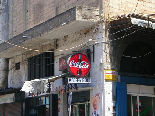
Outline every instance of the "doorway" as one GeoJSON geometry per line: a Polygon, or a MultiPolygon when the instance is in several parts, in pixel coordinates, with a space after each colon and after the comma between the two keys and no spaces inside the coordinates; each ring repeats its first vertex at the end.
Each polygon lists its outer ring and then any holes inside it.
{"type": "Polygon", "coordinates": [[[84,102],[86,103],[75,103],[71,105],[71,110],[72,108],[71,115],[72,116],[90,116],[90,103],[88,102],[84,102]]]}
{"type": "Polygon", "coordinates": [[[155,116],[155,109],[154,111],[155,107],[155,96],[151,95],[146,95],[136,94],[138,95],[134,94],[130,95],[131,94],[127,95],[127,102],[128,106],[127,104],[128,112],[128,116],[155,116]]]}

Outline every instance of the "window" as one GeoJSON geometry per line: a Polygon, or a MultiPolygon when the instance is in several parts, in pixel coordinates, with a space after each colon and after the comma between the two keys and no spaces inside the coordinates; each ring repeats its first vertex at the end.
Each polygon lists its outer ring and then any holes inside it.
{"type": "Polygon", "coordinates": [[[25,116],[58,116],[58,95],[56,94],[50,94],[52,95],[48,95],[38,96],[25,98],[25,116]]]}
{"type": "Polygon", "coordinates": [[[36,56],[32,57],[28,59],[28,79],[30,80],[42,78],[52,76],[54,76],[54,52],[46,52],[41,54],[40,54],[36,56]]]}
{"type": "Polygon", "coordinates": [[[15,70],[19,70],[20,68],[20,61],[19,63],[15,63],[15,70]]]}
{"type": "Polygon", "coordinates": [[[6,5],[7,4],[7,0],[0,0],[0,5],[1,7],[6,5]]]}

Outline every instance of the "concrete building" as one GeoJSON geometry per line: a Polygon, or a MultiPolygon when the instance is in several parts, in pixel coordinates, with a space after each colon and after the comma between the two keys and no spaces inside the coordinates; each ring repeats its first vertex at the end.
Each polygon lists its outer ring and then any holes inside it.
{"type": "Polygon", "coordinates": [[[155,20],[154,18],[155,2],[148,0],[136,0],[132,1],[128,0],[123,1],[93,0],[18,0],[1,0],[0,31],[1,42],[0,47],[0,69],[1,73],[0,84],[1,89],[0,102],[0,115],[7,116],[68,116],[138,116],[145,115],[150,116],[154,116],[155,98],[154,89],[155,85],[154,56],[154,38],[155,20]]]}

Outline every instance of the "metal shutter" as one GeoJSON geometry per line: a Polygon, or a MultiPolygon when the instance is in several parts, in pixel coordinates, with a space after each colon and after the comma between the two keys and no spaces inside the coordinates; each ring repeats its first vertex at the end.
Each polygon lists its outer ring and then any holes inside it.
{"type": "Polygon", "coordinates": [[[125,83],[123,83],[117,82],[116,85],[116,90],[115,88],[116,92],[116,116],[127,116],[127,87],[125,83]]]}

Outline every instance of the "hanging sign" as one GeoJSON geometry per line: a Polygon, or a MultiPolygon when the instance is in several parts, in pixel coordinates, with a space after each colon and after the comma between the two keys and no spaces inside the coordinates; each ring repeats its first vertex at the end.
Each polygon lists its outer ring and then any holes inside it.
{"type": "Polygon", "coordinates": [[[105,80],[114,81],[116,81],[116,71],[114,70],[105,70],[105,80]]]}
{"type": "Polygon", "coordinates": [[[83,54],[79,53],[72,55],[69,59],[68,63],[69,65],[69,69],[72,74],[77,77],[83,77],[87,75],[90,69],[91,65],[89,60],[87,56],[83,54]]]}

